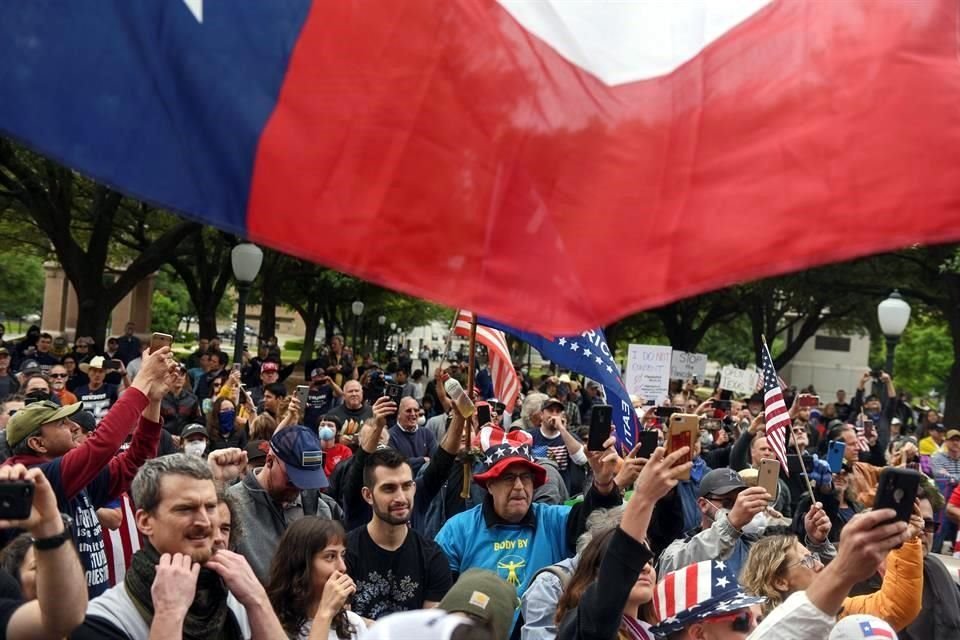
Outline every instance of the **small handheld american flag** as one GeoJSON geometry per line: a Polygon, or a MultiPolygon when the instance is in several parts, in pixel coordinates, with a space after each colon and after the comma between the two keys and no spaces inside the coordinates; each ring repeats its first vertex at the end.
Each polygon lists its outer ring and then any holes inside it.
{"type": "Polygon", "coordinates": [[[764,410],[767,441],[780,462],[782,470],[789,475],[786,456],[786,432],[792,428],[792,422],[783,397],[783,391],[766,342],[763,340],[762,351],[762,378],[764,393],[764,410]]]}

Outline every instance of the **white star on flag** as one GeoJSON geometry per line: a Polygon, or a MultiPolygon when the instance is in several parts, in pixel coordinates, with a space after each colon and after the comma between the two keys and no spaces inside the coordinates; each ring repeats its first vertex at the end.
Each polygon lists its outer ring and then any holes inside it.
{"type": "Polygon", "coordinates": [[[596,364],[601,365],[603,364],[603,360],[599,357],[596,357],[595,360],[596,364]]]}
{"type": "Polygon", "coordinates": [[[589,357],[593,354],[592,353],[590,349],[584,349],[582,353],[583,356],[585,357],[589,357]]]}
{"type": "Polygon", "coordinates": [[[726,565],[724,561],[717,561],[715,564],[715,568],[718,570],[725,571],[726,569],[726,565]]]}
{"type": "Polygon", "coordinates": [[[571,350],[576,352],[578,350],[579,346],[577,343],[573,342],[574,343],[570,343],[570,348],[571,350]]]}
{"type": "Polygon", "coordinates": [[[613,368],[611,366],[607,365],[606,368],[609,374],[613,372],[613,368]]]}
{"type": "Polygon", "coordinates": [[[729,581],[725,576],[721,576],[717,581],[717,586],[722,588],[726,588],[729,583],[729,581]]]}
{"type": "Polygon", "coordinates": [[[502,448],[498,448],[495,453],[495,457],[500,458],[502,458],[505,454],[505,450],[502,448]]]}
{"type": "Polygon", "coordinates": [[[560,346],[564,346],[566,343],[567,342],[565,338],[564,337],[560,337],[557,341],[557,342],[560,346]]]}
{"type": "Polygon", "coordinates": [[[488,466],[492,464],[493,463],[493,459],[491,457],[487,456],[485,459],[485,462],[488,466]]]}

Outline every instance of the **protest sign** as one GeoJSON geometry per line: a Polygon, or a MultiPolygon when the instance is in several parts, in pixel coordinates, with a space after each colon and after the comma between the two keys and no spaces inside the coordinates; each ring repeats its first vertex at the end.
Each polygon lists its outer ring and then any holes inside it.
{"type": "Polygon", "coordinates": [[[675,379],[688,380],[695,377],[702,382],[705,376],[706,365],[708,356],[706,354],[685,352],[676,350],[672,352],[670,378],[675,379]]]}
{"type": "Polygon", "coordinates": [[[741,395],[751,395],[756,393],[759,376],[756,371],[746,370],[739,369],[728,365],[721,369],[720,389],[728,390],[741,395]]]}
{"type": "Polygon", "coordinates": [[[630,344],[628,350],[626,377],[625,381],[628,392],[641,397],[648,401],[654,401],[658,404],[662,404],[667,397],[670,377],[672,348],[668,346],[630,344]]]}

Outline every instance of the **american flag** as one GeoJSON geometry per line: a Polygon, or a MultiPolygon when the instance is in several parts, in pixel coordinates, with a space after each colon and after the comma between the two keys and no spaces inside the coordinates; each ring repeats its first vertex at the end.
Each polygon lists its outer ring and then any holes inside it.
{"type": "Polygon", "coordinates": [[[864,621],[859,624],[860,630],[863,635],[863,638],[888,638],[893,639],[894,637],[893,632],[888,629],[882,628],[884,627],[874,626],[868,621],[864,621]]]}
{"type": "MultiPolygon", "coordinates": [[[[485,346],[488,354],[490,371],[496,396],[505,406],[505,410],[508,414],[512,413],[521,389],[520,381],[514,368],[507,343],[503,332],[477,324],[476,341],[485,346]]],[[[459,310],[453,330],[454,335],[469,339],[473,315],[471,311],[459,310]]]]}
{"type": "Polygon", "coordinates": [[[727,615],[763,601],[763,598],[752,596],[742,591],[732,568],[724,560],[705,560],[667,573],[658,584],[653,594],[653,603],[659,622],[652,630],[656,635],[665,637],[686,626],[710,617],[727,615]]]}
{"type": "Polygon", "coordinates": [[[786,433],[792,428],[792,422],[783,397],[783,390],[766,343],[764,342],[762,352],[762,377],[764,392],[764,412],[767,441],[780,462],[782,468],[788,475],[786,452],[786,433]]]}

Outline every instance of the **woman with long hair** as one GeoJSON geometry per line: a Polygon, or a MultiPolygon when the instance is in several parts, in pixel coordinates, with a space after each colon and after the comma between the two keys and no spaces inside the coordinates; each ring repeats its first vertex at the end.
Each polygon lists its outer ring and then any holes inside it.
{"type": "MultiPolygon", "coordinates": [[[[557,604],[556,622],[559,627],[567,614],[577,607],[586,589],[598,579],[602,561],[617,528],[609,528],[594,536],[582,553],[576,569],[557,604]]],[[[623,613],[620,627],[617,632],[617,637],[622,639],[633,638],[653,638],[648,630],[651,624],[657,621],[653,605],[653,594],[656,587],[656,573],[651,560],[643,568],[631,589],[623,613]]]]}
{"type": "MultiPolygon", "coordinates": [[[[909,530],[914,536],[900,548],[891,550],[880,569],[884,579],[880,590],[870,594],[845,598],[839,618],[856,614],[869,614],[882,619],[899,631],[915,619],[920,612],[923,587],[923,551],[920,537],[924,530],[923,519],[916,515],[911,520],[909,530]]],[[[823,567],[818,555],[808,551],[794,535],[772,535],[763,538],[753,544],[740,576],[740,582],[748,592],[767,598],[762,610],[765,616],[794,592],[806,590],[823,567]]]]}
{"type": "Polygon", "coordinates": [[[355,591],[355,585],[346,572],[345,559],[345,531],[337,521],[308,516],[294,522],[281,537],[271,565],[267,590],[272,605],[289,638],[301,640],[357,640],[365,630],[364,622],[358,615],[344,608],[347,600],[355,591]]]}
{"type": "Polygon", "coordinates": [[[584,557],[590,550],[590,558],[582,557],[565,593],[558,604],[558,617],[563,616],[558,628],[557,640],[653,640],[647,622],[653,619],[652,615],[646,620],[639,619],[652,612],[643,606],[651,601],[656,587],[656,580],[652,565],[654,555],[645,542],[654,507],[659,500],[676,487],[679,478],[689,473],[692,463],[675,464],[690,453],[689,447],[683,447],[667,456],[663,448],[657,448],[641,471],[634,485],[634,495],[627,503],[619,526],[607,533],[599,534],[584,551],[584,557]]]}
{"type": "Polygon", "coordinates": [[[207,416],[208,453],[221,449],[231,447],[244,448],[249,440],[245,425],[237,419],[236,403],[228,397],[218,397],[214,402],[207,416]]]}

